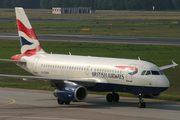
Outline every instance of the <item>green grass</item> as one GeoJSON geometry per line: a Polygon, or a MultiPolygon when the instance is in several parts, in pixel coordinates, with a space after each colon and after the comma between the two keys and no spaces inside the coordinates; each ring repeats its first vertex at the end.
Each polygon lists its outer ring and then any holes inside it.
{"type": "MultiPolygon", "coordinates": [[[[111,44],[89,43],[81,43],[61,42],[41,42],[41,45],[45,51],[51,53],[49,52],[60,54],[68,54],[70,50],[72,55],[94,56],[107,57],[119,58],[138,59],[138,56],[143,60],[151,62],[157,65],[158,66],[162,66],[166,65],[171,64],[171,60],[173,60],[177,63],[180,63],[180,46],[170,46],[148,45],[133,45],[115,44],[111,44]]],[[[158,99],[179,100],[180,100],[180,83],[179,79],[180,77],[179,70],[180,72],[180,68],[179,66],[175,68],[171,68],[163,71],[165,73],[169,80],[171,85],[170,86],[168,90],[162,93],[161,97],[158,99]]],[[[31,82],[14,79],[1,79],[0,82],[0,86],[3,87],[10,87],[21,88],[32,89],[49,90],[53,90],[47,82],[41,81],[29,81],[31,82]]],[[[0,55],[2,59],[9,59],[14,55],[20,53],[19,41],[4,40],[0,40],[0,55]]],[[[0,65],[0,74],[10,74],[27,75],[31,75],[31,74],[23,70],[15,65],[15,64],[7,62],[2,62],[1,60],[0,65]]],[[[120,95],[127,96],[133,96],[128,94],[120,93],[120,95]]]]}
{"type": "MultiPolygon", "coordinates": [[[[118,22],[113,22],[113,26],[107,26],[107,24],[106,22],[102,22],[97,24],[94,22],[87,23],[83,22],[74,22],[70,23],[65,22],[61,23],[32,23],[32,25],[35,31],[35,33],[52,34],[57,34],[84,35],[97,35],[116,36],[134,36],[153,37],[179,37],[180,30],[180,26],[173,26],[173,23],[165,22],[163,23],[159,22],[161,23],[156,22],[148,23],[124,22],[126,23],[118,22]],[[94,27],[87,31],[83,31],[82,28],[88,28],[90,27],[94,27]],[[166,25],[164,26],[156,26],[158,25],[166,25]],[[61,27],[65,27],[64,29],[60,29],[58,28],[63,28],[61,27]],[[120,26],[122,27],[117,27],[120,26]]],[[[0,32],[13,32],[17,33],[17,28],[16,23],[10,22],[6,22],[8,23],[0,23],[0,32]]]]}

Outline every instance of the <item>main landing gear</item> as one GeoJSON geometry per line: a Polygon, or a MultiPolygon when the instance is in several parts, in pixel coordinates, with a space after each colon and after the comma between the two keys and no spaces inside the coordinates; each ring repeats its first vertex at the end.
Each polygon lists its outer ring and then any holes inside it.
{"type": "Polygon", "coordinates": [[[65,104],[64,103],[68,105],[69,104],[71,103],[69,101],[65,101],[59,98],[58,97],[57,101],[59,105],[65,104]]]}
{"type": "Polygon", "coordinates": [[[119,100],[119,95],[117,93],[113,92],[111,93],[113,94],[107,94],[106,98],[107,102],[118,102],[119,100]]]}
{"type": "Polygon", "coordinates": [[[143,103],[142,97],[143,99],[143,94],[141,92],[138,96],[139,98],[139,102],[138,107],[141,108],[145,108],[146,107],[146,103],[144,101],[143,103]]]}

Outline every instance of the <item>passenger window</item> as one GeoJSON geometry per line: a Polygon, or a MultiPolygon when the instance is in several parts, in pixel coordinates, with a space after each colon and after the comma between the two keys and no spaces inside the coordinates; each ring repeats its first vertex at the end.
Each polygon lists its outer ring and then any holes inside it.
{"type": "Polygon", "coordinates": [[[146,74],[146,75],[150,75],[151,73],[151,71],[147,71],[146,74]]]}
{"type": "Polygon", "coordinates": [[[159,72],[157,71],[151,71],[152,75],[159,75],[159,72]]]}
{"type": "Polygon", "coordinates": [[[146,71],[145,69],[144,71],[142,71],[141,75],[144,75],[146,71]]]}

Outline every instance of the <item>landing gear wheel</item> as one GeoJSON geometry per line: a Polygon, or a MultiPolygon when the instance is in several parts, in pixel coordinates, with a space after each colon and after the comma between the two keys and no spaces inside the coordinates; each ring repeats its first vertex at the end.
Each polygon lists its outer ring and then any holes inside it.
{"type": "Polygon", "coordinates": [[[112,102],[113,100],[113,95],[112,94],[108,94],[106,97],[107,102],[112,102]]]}
{"type": "Polygon", "coordinates": [[[119,100],[119,95],[116,93],[112,93],[114,94],[108,94],[106,97],[107,102],[118,102],[119,100]]]}
{"type": "Polygon", "coordinates": [[[145,108],[146,106],[145,102],[141,102],[143,103],[139,103],[138,106],[140,108],[145,108]]]}
{"type": "Polygon", "coordinates": [[[59,105],[65,104],[64,103],[64,101],[62,99],[58,98],[57,101],[59,105]]]}
{"type": "Polygon", "coordinates": [[[113,95],[114,97],[113,101],[116,102],[120,101],[119,100],[119,95],[116,93],[113,95]]]}
{"type": "Polygon", "coordinates": [[[65,101],[65,104],[68,105],[71,103],[69,101],[65,101]]]}
{"type": "Polygon", "coordinates": [[[145,102],[143,102],[142,97],[143,99],[143,94],[141,93],[140,92],[138,96],[139,98],[139,102],[138,107],[141,108],[145,108],[146,106],[145,102]]]}

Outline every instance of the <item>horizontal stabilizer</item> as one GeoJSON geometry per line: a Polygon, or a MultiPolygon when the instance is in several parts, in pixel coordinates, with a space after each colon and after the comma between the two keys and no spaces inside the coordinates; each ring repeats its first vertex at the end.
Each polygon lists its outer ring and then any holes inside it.
{"type": "Polygon", "coordinates": [[[15,60],[5,59],[0,59],[0,61],[12,62],[21,63],[27,63],[24,61],[15,60]]]}

